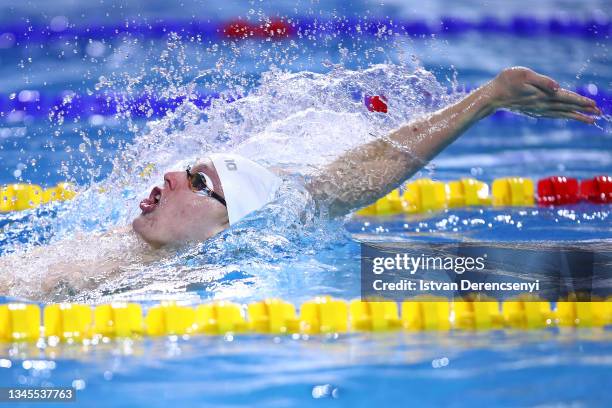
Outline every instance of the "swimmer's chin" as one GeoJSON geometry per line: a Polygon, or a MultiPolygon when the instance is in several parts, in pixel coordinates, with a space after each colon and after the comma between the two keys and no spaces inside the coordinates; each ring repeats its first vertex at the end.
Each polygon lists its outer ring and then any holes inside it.
{"type": "Polygon", "coordinates": [[[203,242],[219,234],[229,228],[229,223],[225,223],[220,225],[216,228],[210,230],[205,234],[198,236],[177,240],[168,241],[166,240],[161,240],[151,234],[151,221],[145,218],[145,214],[141,214],[132,221],[132,229],[139,239],[143,241],[154,249],[180,248],[190,244],[203,242]]]}
{"type": "Polygon", "coordinates": [[[146,235],[144,231],[146,227],[143,225],[147,222],[144,218],[144,213],[135,218],[132,222],[132,231],[136,234],[138,238],[146,243],[154,249],[159,249],[166,245],[166,243],[159,240],[154,239],[146,235]]]}

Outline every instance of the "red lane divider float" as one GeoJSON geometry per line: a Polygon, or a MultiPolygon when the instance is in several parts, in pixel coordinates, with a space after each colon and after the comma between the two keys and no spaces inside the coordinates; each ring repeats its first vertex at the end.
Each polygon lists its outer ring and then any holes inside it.
{"type": "Polygon", "coordinates": [[[554,205],[565,205],[577,203],[580,199],[579,184],[577,179],[563,176],[552,176],[539,180],[537,184],[537,200],[538,204],[543,206],[554,205]]]}
{"type": "Polygon", "coordinates": [[[251,37],[258,38],[283,38],[293,36],[295,29],[291,24],[279,19],[278,19],[262,24],[253,24],[246,21],[239,20],[235,20],[225,24],[222,28],[223,33],[228,37],[238,39],[243,39],[251,37]]]}
{"type": "Polygon", "coordinates": [[[608,176],[598,176],[593,178],[580,181],[574,178],[559,176],[553,176],[538,181],[537,194],[538,192],[538,204],[543,205],[562,205],[575,204],[580,201],[585,201],[602,204],[607,203],[612,203],[612,177],[608,176]]]}
{"type": "Polygon", "coordinates": [[[367,207],[360,209],[356,214],[362,216],[377,216],[434,212],[447,209],[478,206],[509,207],[530,207],[536,203],[540,206],[560,206],[576,204],[580,202],[588,202],[596,204],[612,204],[612,176],[599,176],[579,182],[576,178],[561,176],[552,176],[537,181],[537,193],[535,192],[533,179],[521,177],[509,177],[494,179],[490,186],[483,181],[467,178],[446,182],[437,181],[425,178],[408,182],[400,189],[396,189],[367,207]]]}
{"type": "Polygon", "coordinates": [[[598,176],[592,179],[584,180],[580,183],[580,193],[583,200],[589,201],[595,203],[612,203],[612,176],[598,176]]]}

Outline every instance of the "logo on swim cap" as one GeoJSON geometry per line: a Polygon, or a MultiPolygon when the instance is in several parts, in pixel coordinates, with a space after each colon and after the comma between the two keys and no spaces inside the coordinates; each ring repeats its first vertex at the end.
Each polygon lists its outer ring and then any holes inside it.
{"type": "Polygon", "coordinates": [[[231,171],[235,171],[237,170],[237,166],[234,160],[232,159],[225,159],[224,162],[226,166],[227,170],[231,171]]]}
{"type": "Polygon", "coordinates": [[[253,161],[239,155],[231,154],[214,154],[210,156],[219,176],[227,205],[230,226],[234,224],[250,213],[259,209],[273,200],[281,182],[279,177],[264,167],[253,161]]]}

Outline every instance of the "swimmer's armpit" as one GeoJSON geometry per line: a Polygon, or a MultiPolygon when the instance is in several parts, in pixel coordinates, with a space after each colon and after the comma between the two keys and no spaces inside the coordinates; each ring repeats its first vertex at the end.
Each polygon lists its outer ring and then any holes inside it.
{"type": "Polygon", "coordinates": [[[502,71],[496,78],[459,101],[434,113],[406,124],[385,137],[377,139],[348,151],[329,164],[311,179],[307,187],[316,201],[328,208],[330,215],[340,215],[373,202],[401,184],[475,123],[499,109],[510,109],[534,116],[572,119],[592,124],[594,120],[590,115],[602,115],[593,100],[560,88],[555,81],[526,68],[516,67],[502,71]]]}

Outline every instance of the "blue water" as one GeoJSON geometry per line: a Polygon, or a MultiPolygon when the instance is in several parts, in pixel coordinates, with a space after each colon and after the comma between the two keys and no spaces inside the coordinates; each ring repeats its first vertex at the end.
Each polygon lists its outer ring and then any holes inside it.
{"type": "Polygon", "coordinates": [[[609,350],[610,335],[608,331],[546,332],[493,332],[478,334],[403,334],[342,336],[338,339],[298,339],[263,337],[240,337],[232,340],[201,337],[175,341],[137,341],[132,344],[98,345],[84,355],[78,347],[63,350],[68,357],[57,359],[53,367],[25,370],[18,359],[11,372],[15,379],[24,379],[26,385],[86,383],[86,388],[76,394],[81,406],[102,406],[110,404],[118,407],[179,405],[184,406],[307,406],[332,405],[365,407],[380,404],[423,406],[466,406],[477,401],[486,405],[507,407],[549,405],[605,406],[608,398],[604,385],[610,381],[609,350]]]}
{"type": "MultiPolygon", "coordinates": [[[[186,107],[166,119],[91,115],[84,112],[63,118],[41,115],[0,117],[0,184],[25,180],[46,186],[68,179],[79,185],[83,194],[76,201],[30,212],[0,215],[0,255],[25,250],[29,245],[59,243],[79,232],[97,233],[125,224],[136,214],[139,197],[175,162],[199,149],[226,148],[262,129],[295,132],[288,150],[267,152],[281,165],[301,168],[326,153],[325,138],[349,144],[361,134],[334,133],[338,120],[384,129],[423,110],[432,110],[452,97],[447,90],[482,84],[508,65],[525,65],[553,77],[570,90],[591,85],[609,96],[612,77],[609,38],[594,38],[468,33],[458,36],[411,38],[330,35],[281,41],[254,40],[235,44],[219,41],[118,36],[90,46],[88,40],[29,43],[0,49],[0,93],[7,98],[26,89],[53,96],[69,90],[77,95],[124,95],[126,109],[135,106],[147,88],[164,99],[187,95],[190,84],[197,92],[240,96],[242,101],[212,106],[207,116],[186,107]],[[387,93],[393,118],[369,116],[351,87],[329,85],[336,79],[359,84],[358,92],[387,93]],[[298,77],[311,93],[297,86],[286,90],[275,69],[319,73],[322,77],[298,77]],[[435,77],[420,76],[402,93],[387,85],[406,81],[417,66],[435,77]],[[299,116],[314,106],[308,117],[320,130],[306,131],[299,116]],[[158,166],[149,180],[137,175],[148,161],[158,166]],[[427,89],[433,99],[409,99],[414,89],[427,89]],[[387,64],[386,74],[362,74],[376,64],[387,64]],[[243,96],[259,92],[259,101],[243,96]],[[308,157],[291,157],[297,151],[308,157]]],[[[481,403],[498,406],[609,406],[605,387],[611,374],[610,331],[552,331],[435,334],[341,335],[337,338],[288,338],[258,337],[165,339],[41,349],[31,346],[5,346],[1,355],[0,385],[48,385],[81,387],[77,398],[80,406],[285,406],[330,404],[346,406],[369,406],[382,403],[421,406],[466,406],[481,403]],[[31,360],[45,361],[29,370],[31,360]]],[[[10,295],[44,301],[73,300],[95,302],[126,298],[146,304],[168,297],[194,303],[222,298],[242,303],[273,296],[299,303],[324,293],[348,300],[359,296],[359,240],[587,241],[597,240],[608,246],[612,236],[611,206],[585,204],[559,209],[464,209],[423,216],[324,221],[315,219],[303,226],[295,218],[307,199],[289,195],[289,207],[273,215],[285,217],[279,227],[268,222],[265,234],[236,230],[199,247],[182,249],[147,265],[132,264],[118,275],[104,275],[93,269],[67,281],[68,290],[47,294],[34,289],[52,260],[71,256],[71,246],[57,246],[47,256],[49,264],[24,255],[0,273],[15,273],[24,282],[10,295]],[[94,287],[78,285],[89,278],[100,280],[94,287]]],[[[600,120],[596,126],[499,115],[480,122],[418,174],[444,181],[469,176],[490,182],[496,177],[514,175],[537,178],[558,174],[581,178],[612,173],[612,136],[609,122],[600,120]]],[[[415,7],[398,2],[314,4],[298,2],[205,5],[189,1],[177,10],[164,2],[120,6],[102,3],[76,7],[71,1],[41,2],[1,4],[0,24],[50,21],[60,11],[69,21],[84,25],[123,21],[129,18],[178,18],[193,14],[216,21],[241,16],[271,15],[400,17],[433,20],[449,15],[477,18],[491,14],[502,18],[530,12],[541,19],[570,14],[582,18],[609,13],[609,2],[488,2],[477,7],[464,2],[430,2],[415,7]]],[[[81,256],[115,256],[116,242],[103,240],[79,247],[81,256]]]]}

